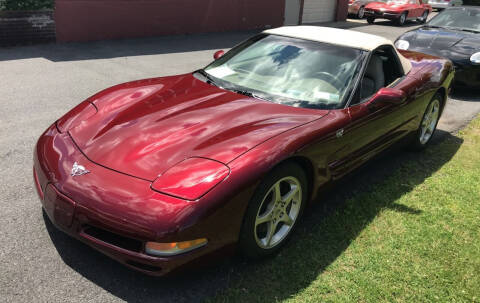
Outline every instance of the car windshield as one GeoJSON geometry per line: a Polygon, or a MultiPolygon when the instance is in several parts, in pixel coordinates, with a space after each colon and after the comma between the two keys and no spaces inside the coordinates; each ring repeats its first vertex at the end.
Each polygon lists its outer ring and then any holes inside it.
{"type": "Polygon", "coordinates": [[[460,30],[466,30],[476,32],[480,32],[480,10],[473,9],[457,8],[452,9],[448,9],[444,11],[432,19],[427,25],[430,26],[435,26],[448,28],[460,30]]]}
{"type": "Polygon", "coordinates": [[[274,35],[259,35],[234,48],[204,69],[205,75],[213,82],[223,88],[257,97],[278,103],[299,107],[323,109],[342,107],[351,90],[353,81],[363,60],[365,51],[341,46],[274,35]]]}

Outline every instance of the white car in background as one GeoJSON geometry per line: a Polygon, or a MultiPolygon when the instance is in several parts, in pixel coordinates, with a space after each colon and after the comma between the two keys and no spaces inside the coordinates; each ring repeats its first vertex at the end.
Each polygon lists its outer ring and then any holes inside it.
{"type": "Polygon", "coordinates": [[[463,1],[461,0],[429,0],[428,3],[429,4],[433,7],[432,8],[439,10],[444,9],[450,7],[463,5],[463,1]]]}

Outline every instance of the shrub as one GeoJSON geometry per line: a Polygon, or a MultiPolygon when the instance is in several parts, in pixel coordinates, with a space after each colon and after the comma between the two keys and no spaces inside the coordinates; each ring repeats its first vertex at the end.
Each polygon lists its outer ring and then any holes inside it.
{"type": "Polygon", "coordinates": [[[463,0],[464,5],[476,5],[480,6],[480,0],[463,0]]]}
{"type": "Polygon", "coordinates": [[[54,5],[54,0],[0,0],[0,10],[32,10],[49,9],[53,9],[54,5]]]}

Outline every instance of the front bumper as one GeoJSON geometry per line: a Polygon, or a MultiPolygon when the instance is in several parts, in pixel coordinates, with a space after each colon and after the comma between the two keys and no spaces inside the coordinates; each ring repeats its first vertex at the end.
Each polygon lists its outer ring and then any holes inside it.
{"type": "Polygon", "coordinates": [[[471,56],[456,53],[451,51],[450,49],[438,49],[419,47],[415,46],[411,46],[408,50],[440,57],[448,58],[454,64],[455,70],[455,76],[453,82],[453,86],[459,87],[474,88],[480,88],[480,65],[475,65],[470,62],[469,57],[471,56]]]}
{"type": "MultiPolygon", "coordinates": [[[[238,236],[238,223],[236,228],[228,227],[230,218],[222,214],[223,208],[219,209],[217,216],[195,216],[196,208],[203,208],[200,202],[190,202],[161,194],[150,189],[150,182],[119,173],[91,162],[79,151],[68,134],[60,134],[53,124],[40,138],[34,151],[34,181],[45,212],[56,227],[73,237],[129,267],[151,275],[161,276],[178,269],[197,263],[200,258],[206,262],[211,258],[212,253],[230,249],[228,244],[234,244],[238,236]],[[208,238],[208,245],[179,255],[168,257],[158,257],[147,255],[144,248],[146,241],[173,242],[197,239],[208,238]],[[91,173],[81,176],[71,176],[70,171],[74,161],[84,165],[91,173]],[[219,234],[220,229],[225,233],[219,234]]],[[[226,207],[224,211],[233,211],[226,207]]]]}
{"type": "Polygon", "coordinates": [[[401,14],[402,13],[397,13],[385,11],[375,10],[370,9],[366,9],[365,12],[365,16],[368,17],[381,18],[393,20],[399,18],[401,14]]]}
{"type": "Polygon", "coordinates": [[[454,86],[460,87],[475,88],[477,89],[480,88],[480,65],[465,64],[458,62],[454,62],[455,70],[454,86]]]}

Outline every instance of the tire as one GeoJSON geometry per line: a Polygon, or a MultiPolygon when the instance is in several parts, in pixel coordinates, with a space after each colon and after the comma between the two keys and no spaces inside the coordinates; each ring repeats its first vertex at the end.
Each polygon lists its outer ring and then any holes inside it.
{"type": "Polygon", "coordinates": [[[360,7],[358,11],[357,16],[358,19],[363,19],[364,17],[364,15],[365,9],[363,5],[362,7],[360,7]]]}
{"type": "Polygon", "coordinates": [[[440,113],[442,109],[443,102],[443,98],[440,93],[436,93],[429,103],[426,109],[419,126],[413,135],[412,140],[409,146],[410,150],[418,151],[423,150],[427,146],[434,134],[436,130],[440,116],[440,113]]]}
{"type": "Polygon", "coordinates": [[[418,20],[418,22],[422,24],[426,23],[428,16],[429,12],[427,9],[418,20]]]}
{"type": "Polygon", "coordinates": [[[405,24],[407,17],[407,12],[403,12],[399,18],[397,19],[397,23],[399,26],[403,26],[405,24]]]}
{"type": "Polygon", "coordinates": [[[375,18],[373,17],[367,17],[367,20],[368,24],[373,24],[375,20],[375,18]]]}
{"type": "Polygon", "coordinates": [[[239,238],[239,246],[242,254],[251,259],[259,259],[274,254],[284,245],[295,229],[304,209],[308,197],[307,178],[303,169],[298,165],[292,162],[286,162],[272,170],[264,179],[257,188],[250,201],[245,214],[244,219],[239,238]]]}

